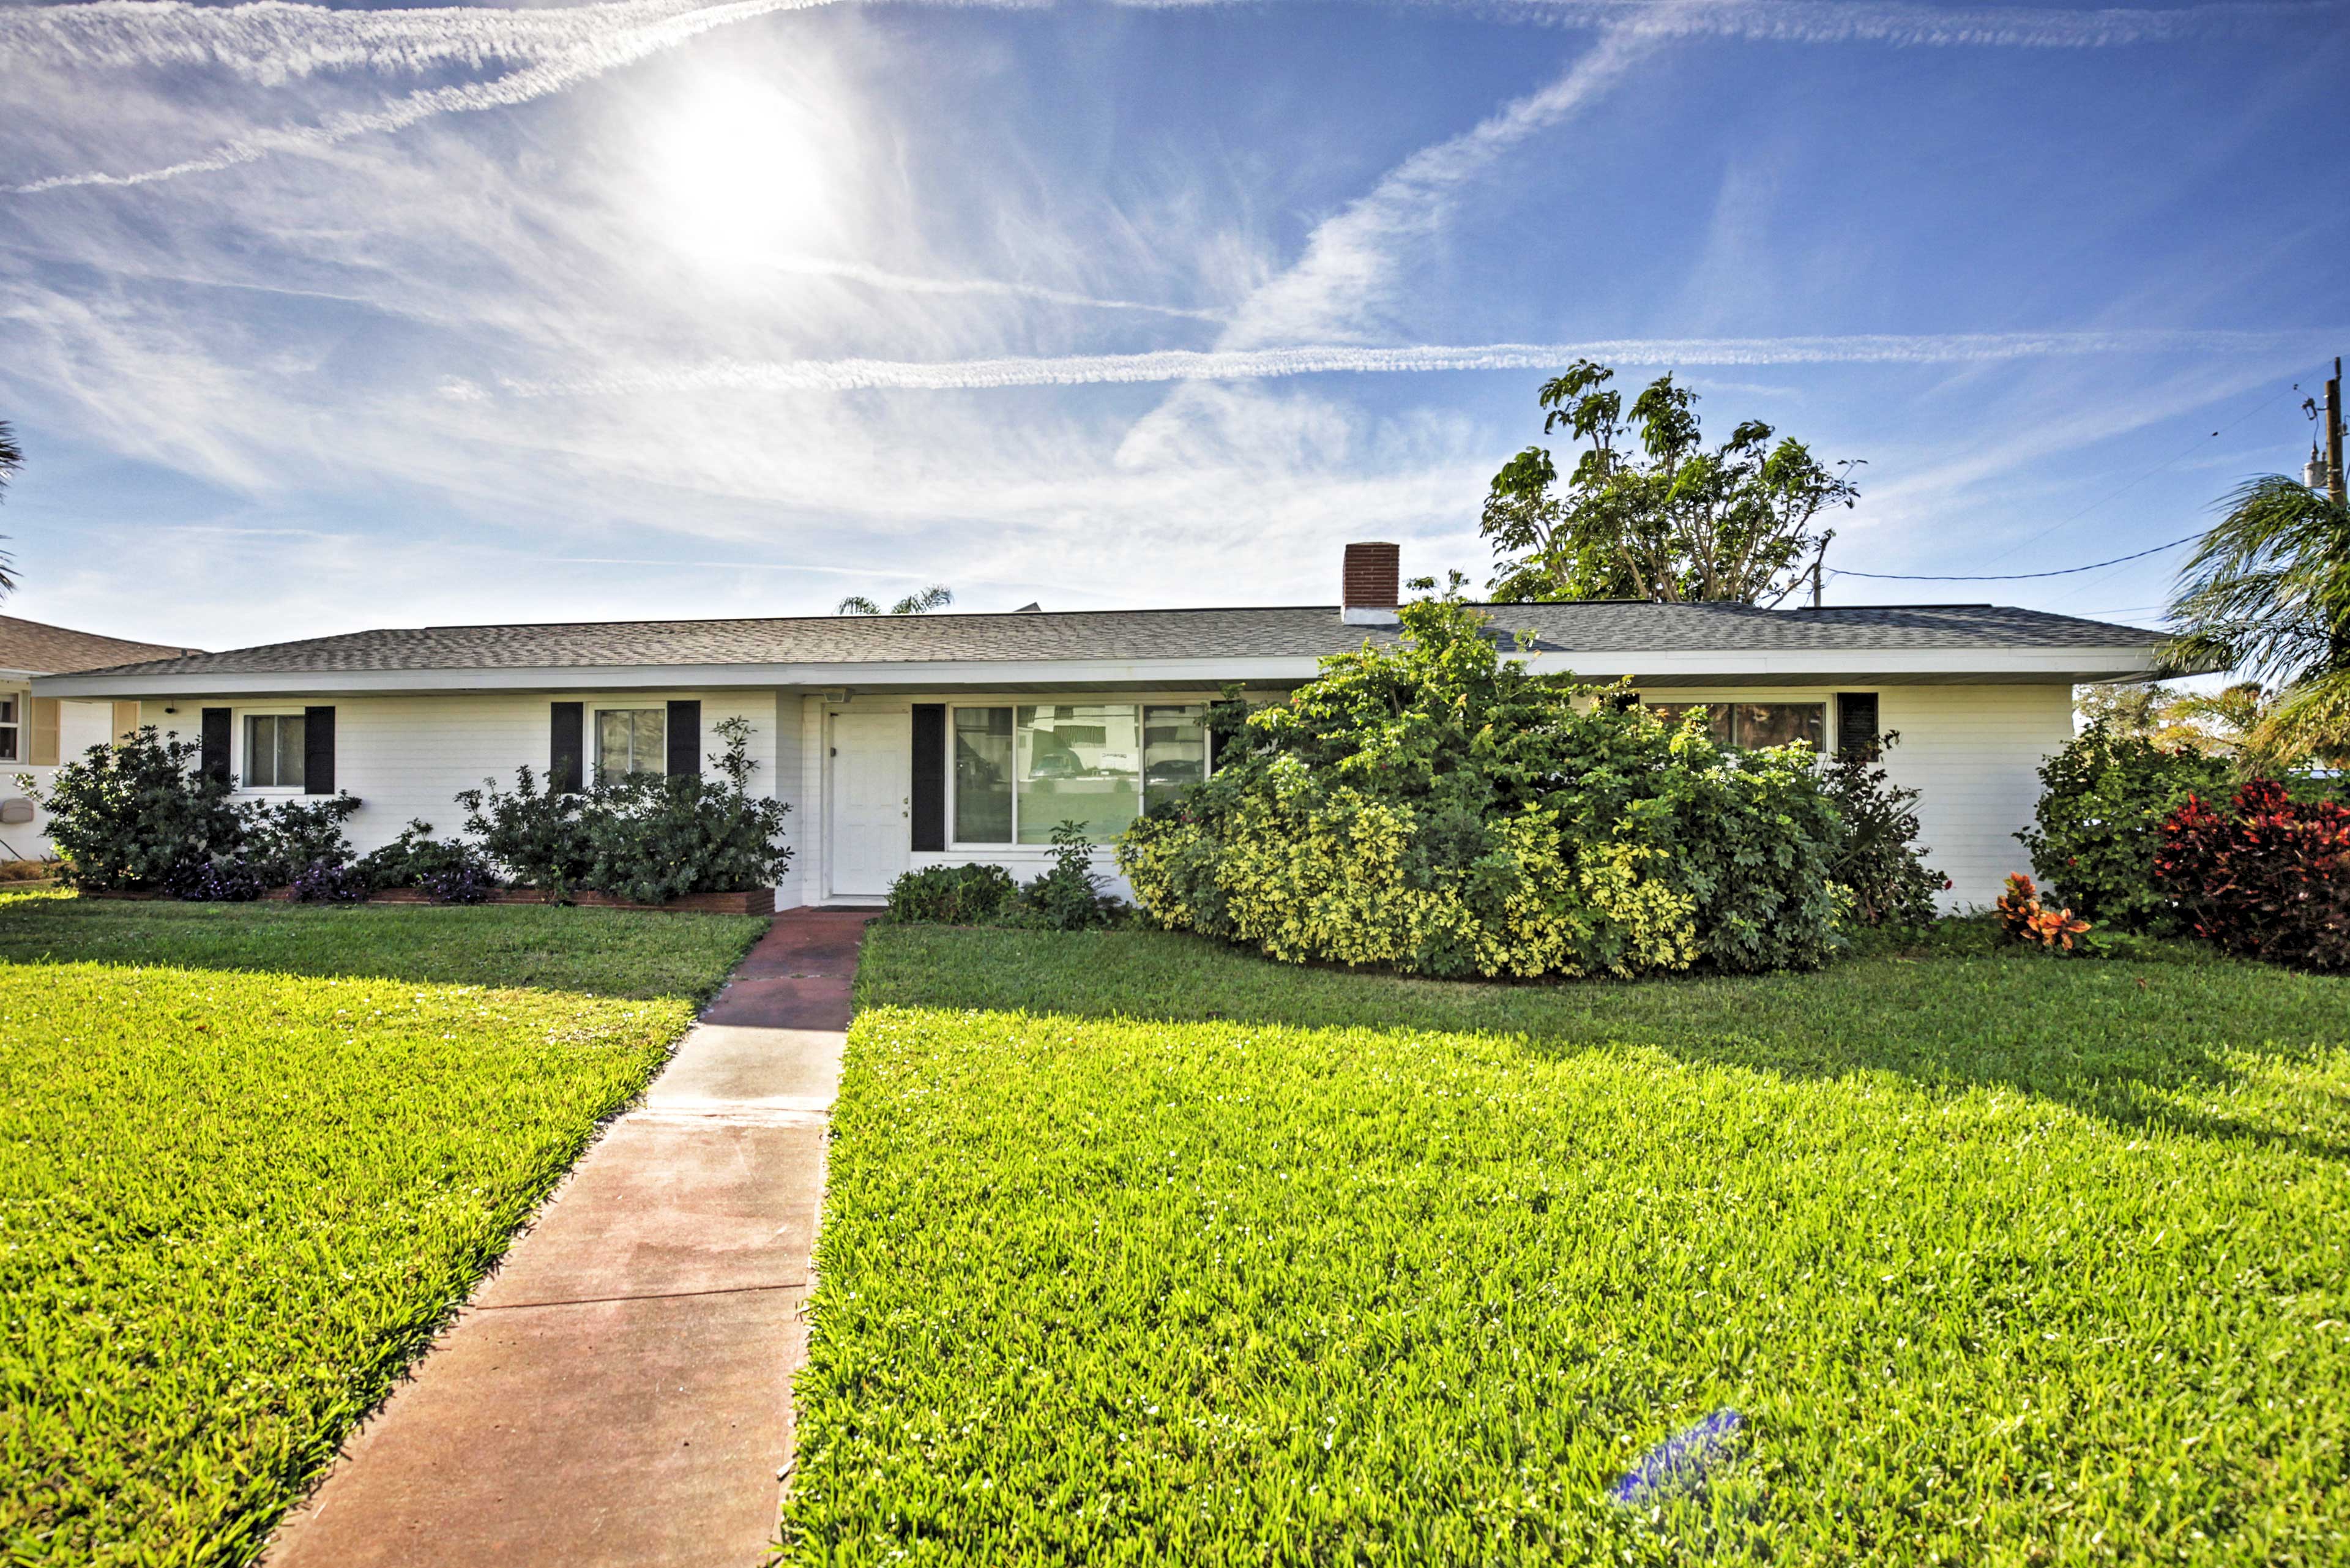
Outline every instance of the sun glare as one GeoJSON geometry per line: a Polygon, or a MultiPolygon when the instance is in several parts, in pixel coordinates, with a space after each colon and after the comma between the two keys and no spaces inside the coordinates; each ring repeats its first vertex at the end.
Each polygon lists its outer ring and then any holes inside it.
{"type": "Polygon", "coordinates": [[[664,237],[682,253],[711,262],[754,264],[803,249],[830,235],[838,221],[832,172],[808,109],[767,85],[725,78],[698,85],[691,97],[677,106],[652,139],[651,175],[658,188],[664,237]]]}

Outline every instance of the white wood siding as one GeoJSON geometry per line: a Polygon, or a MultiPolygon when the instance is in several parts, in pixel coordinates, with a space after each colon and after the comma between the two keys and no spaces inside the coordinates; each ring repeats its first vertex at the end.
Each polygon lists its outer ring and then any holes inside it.
{"type": "MultiPolygon", "coordinates": [[[[769,691],[679,691],[546,695],[470,694],[344,698],[336,701],[336,783],[364,804],[346,824],[347,836],[361,854],[393,840],[412,818],[428,821],[438,837],[461,834],[464,815],[452,797],[490,779],[510,789],[517,765],[527,763],[543,782],[550,761],[552,701],[583,701],[587,708],[587,766],[594,768],[594,712],[598,706],[643,707],[671,700],[700,699],[704,756],[718,749],[716,723],[734,716],[752,723],[753,791],[775,794],[780,777],[787,786],[797,783],[795,771],[778,774],[776,696],[769,691]]],[[[188,741],[199,738],[202,708],[224,704],[191,697],[172,701],[178,712],[167,715],[161,702],[147,702],[143,720],[188,741]]],[[[785,834],[796,855],[808,832],[806,808],[795,794],[783,795],[794,807],[785,834]]],[[[240,732],[243,712],[288,705],[230,702],[240,732]]],[[[258,792],[272,798],[288,798],[286,792],[258,792]]]]}
{"type": "MultiPolygon", "coordinates": [[[[1902,735],[1886,765],[1897,783],[1922,791],[1919,811],[1931,863],[1955,883],[1942,901],[1952,909],[1989,904],[2005,875],[2028,864],[2013,833],[2029,824],[2038,794],[2037,767],[2073,733],[2070,685],[1878,686],[1881,726],[1902,735]]],[[[462,830],[453,794],[492,776],[507,784],[520,763],[543,773],[548,760],[550,694],[476,693],[358,697],[337,700],[338,783],[365,803],[348,828],[361,852],[391,840],[411,818],[421,817],[445,836],[462,830]]],[[[825,700],[820,693],[795,689],[686,690],[563,693],[560,700],[625,707],[683,697],[702,700],[705,753],[714,745],[714,724],[735,714],[752,722],[756,789],[776,794],[793,807],[786,832],[795,857],[778,889],[778,905],[820,902],[824,896],[825,700]]],[[[1659,701],[1810,701],[1834,705],[1835,692],[1821,687],[1658,688],[1648,695],[1659,701]]],[[[909,855],[910,867],[992,860],[1025,880],[1043,870],[1050,852],[1039,846],[909,855]]],[[[900,711],[915,701],[1031,703],[1054,700],[1034,691],[1001,697],[906,691],[858,699],[900,711]]],[[[144,721],[194,739],[203,698],[173,698],[171,716],[159,701],[145,704],[144,721]]],[[[1210,693],[1161,690],[1146,692],[1082,692],[1071,701],[1197,701],[1210,693]]],[[[1104,849],[1096,863],[1110,875],[1110,855],[1104,849]]],[[[234,710],[271,704],[229,702],[234,710]]]]}

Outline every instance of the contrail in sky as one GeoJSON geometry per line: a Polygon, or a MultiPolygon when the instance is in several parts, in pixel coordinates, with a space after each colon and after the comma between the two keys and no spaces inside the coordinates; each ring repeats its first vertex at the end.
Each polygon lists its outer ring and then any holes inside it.
{"type": "MultiPolygon", "coordinates": [[[[606,0],[589,5],[538,7],[437,6],[359,10],[275,0],[217,6],[180,0],[92,0],[87,3],[0,9],[0,56],[59,67],[218,66],[267,83],[334,70],[415,71],[446,66],[536,63],[555,54],[710,6],[707,0],[606,0]]],[[[2246,35],[2282,24],[2308,23],[2345,8],[2332,0],[2249,0],[2249,4],[2094,9],[1994,5],[1943,9],[1903,0],[1396,0],[1415,8],[1453,11],[1489,20],[1577,28],[1617,26],[1678,37],[1731,37],[1806,43],[1872,42],[1917,47],[2092,47],[2246,35]]],[[[1049,10],[1054,0],[809,0],[814,4],[898,4],[986,9],[1049,10]]],[[[1107,8],[1195,10],[1252,0],[1094,0],[1107,8]]]]}
{"type": "MultiPolygon", "coordinates": [[[[78,186],[126,186],[234,167],[281,151],[314,151],[361,134],[394,131],[437,115],[508,107],[549,95],[721,27],[778,12],[843,4],[900,4],[1028,10],[1050,8],[1050,0],[734,0],[712,5],[682,0],[615,0],[582,6],[537,8],[452,7],[353,11],[275,0],[214,7],[172,0],[94,0],[86,4],[0,8],[0,56],[70,67],[213,65],[269,83],[328,70],[402,71],[514,64],[523,67],[491,80],[419,90],[374,110],[339,113],[317,123],[258,130],[195,158],[130,174],[83,171],[16,185],[16,194],[78,186]]],[[[1650,38],[1722,38],[1804,44],[1877,43],[1899,46],[2088,48],[2242,36],[2340,14],[2344,0],[2091,10],[1988,5],[1951,11],[1894,0],[1403,0],[1407,3],[1489,19],[1614,30],[1650,38]]],[[[1253,0],[1106,0],[1113,7],[1195,10],[1253,0]]]]}
{"type": "Polygon", "coordinates": [[[799,275],[832,277],[900,293],[989,296],[1029,298],[1081,307],[1150,313],[1170,317],[1214,321],[1226,320],[1227,311],[1185,307],[1097,296],[1032,284],[982,278],[947,278],[892,273],[863,263],[812,258],[786,258],[763,264],[780,271],[799,275]]]}
{"type": "Polygon", "coordinates": [[[998,358],[934,362],[854,358],[753,361],[723,359],[689,367],[553,380],[501,379],[496,392],[461,379],[443,384],[443,395],[458,400],[636,395],[650,393],[988,389],[1027,387],[1255,379],[1315,374],[1560,369],[1580,357],[1627,366],[1742,366],[1821,363],[1912,365],[1995,361],[2089,355],[2175,352],[2207,354],[2298,351],[2307,346],[2309,334],[2206,331],[2107,331],[1985,334],[1827,336],[1755,338],[1624,339],[1574,343],[1366,348],[1339,345],[1227,350],[1167,350],[1126,354],[998,358]]]}

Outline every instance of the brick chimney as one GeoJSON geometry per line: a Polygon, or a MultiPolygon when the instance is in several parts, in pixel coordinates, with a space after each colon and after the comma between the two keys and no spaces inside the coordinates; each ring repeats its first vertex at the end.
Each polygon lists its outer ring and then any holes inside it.
{"type": "Polygon", "coordinates": [[[1399,599],[1399,546],[1388,542],[1357,542],[1345,546],[1343,567],[1342,617],[1347,625],[1397,626],[1399,599]]]}

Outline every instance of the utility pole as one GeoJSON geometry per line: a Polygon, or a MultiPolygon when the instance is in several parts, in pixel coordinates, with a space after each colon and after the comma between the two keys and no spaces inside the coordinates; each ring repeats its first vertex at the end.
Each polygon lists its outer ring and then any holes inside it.
{"type": "Polygon", "coordinates": [[[2342,406],[2342,359],[2337,356],[2334,360],[2334,375],[2325,384],[2326,485],[2329,496],[2337,506],[2350,504],[2350,494],[2346,494],[2344,459],[2344,422],[2342,406]]]}

